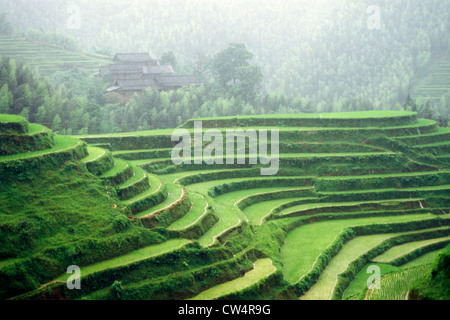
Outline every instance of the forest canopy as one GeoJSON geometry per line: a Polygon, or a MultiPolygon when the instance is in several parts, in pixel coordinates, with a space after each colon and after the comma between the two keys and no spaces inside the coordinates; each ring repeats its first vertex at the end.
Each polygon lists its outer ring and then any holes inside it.
{"type": "MultiPolygon", "coordinates": [[[[241,114],[285,113],[399,109],[416,110],[424,117],[437,119],[445,126],[449,118],[450,102],[449,90],[437,97],[415,95],[415,88],[428,74],[436,59],[449,59],[449,2],[436,0],[424,1],[387,0],[347,2],[329,0],[307,1],[196,1],[192,0],[116,1],[88,1],[48,0],[44,3],[26,0],[4,0],[0,5],[0,11],[7,14],[0,25],[13,26],[16,34],[52,42],[62,47],[112,55],[117,52],[148,52],[165,63],[175,64],[173,69],[182,74],[195,74],[203,80],[204,87],[182,89],[178,92],[146,92],[124,104],[114,97],[105,97],[103,88],[108,84],[102,84],[91,77],[83,78],[76,69],[50,77],[49,82],[66,97],[73,95],[91,105],[90,110],[95,113],[85,116],[98,124],[87,126],[88,133],[161,128],[175,126],[193,116],[215,116],[241,114]],[[223,60],[233,49],[239,63],[228,65],[223,60]]],[[[63,129],[75,134],[86,128],[68,125],[69,117],[61,116],[63,129]]],[[[13,112],[22,112],[24,108],[14,107],[13,112]]],[[[9,98],[4,98],[3,106],[9,103],[9,98]]]]}

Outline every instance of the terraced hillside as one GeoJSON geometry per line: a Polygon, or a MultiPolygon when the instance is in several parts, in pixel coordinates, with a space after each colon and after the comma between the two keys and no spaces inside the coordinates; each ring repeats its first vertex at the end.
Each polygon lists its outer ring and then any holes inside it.
{"type": "Polygon", "coordinates": [[[94,73],[98,72],[99,66],[108,64],[111,60],[107,57],[60,49],[54,46],[18,38],[11,38],[0,34],[0,56],[7,56],[18,61],[28,62],[31,67],[37,69],[42,76],[47,76],[55,72],[77,67],[91,71],[94,73]]]}
{"type": "Polygon", "coordinates": [[[443,56],[438,58],[434,58],[426,76],[419,81],[414,87],[412,91],[412,95],[416,98],[418,97],[429,98],[433,100],[440,100],[442,96],[450,94],[450,54],[448,53],[443,56]]]}
{"type": "MultiPolygon", "coordinates": [[[[426,255],[436,254],[450,242],[449,212],[450,166],[448,161],[449,131],[438,127],[434,121],[419,119],[413,112],[361,112],[355,113],[260,116],[201,119],[203,128],[224,132],[228,129],[279,129],[279,143],[271,140],[268,149],[277,144],[280,151],[278,173],[272,176],[261,176],[261,163],[197,163],[174,165],[170,153],[176,144],[171,138],[173,130],[160,130],[109,135],[76,137],[89,145],[80,163],[103,183],[120,205],[128,209],[128,217],[138,228],[160,234],[163,241],[87,264],[81,265],[82,290],[67,290],[64,272],[50,281],[42,282],[40,288],[16,295],[16,299],[60,298],[79,299],[328,299],[383,298],[387,293],[375,293],[376,288],[367,288],[367,269],[373,265],[379,266],[383,275],[400,271],[395,277],[418,275],[408,269],[415,263],[427,269],[431,258],[425,259],[426,255]]],[[[190,133],[195,134],[193,119],[181,127],[190,133]]],[[[236,160],[238,154],[234,152],[223,157],[236,160]]],[[[402,292],[386,296],[405,298],[402,292]]],[[[193,145],[192,160],[199,158],[193,145]]],[[[0,272],[6,263],[0,260],[0,272]]],[[[248,152],[251,146],[247,143],[244,149],[248,152]]],[[[201,146],[206,147],[209,143],[202,141],[201,146]]],[[[408,282],[402,288],[408,292],[408,282]]]]}

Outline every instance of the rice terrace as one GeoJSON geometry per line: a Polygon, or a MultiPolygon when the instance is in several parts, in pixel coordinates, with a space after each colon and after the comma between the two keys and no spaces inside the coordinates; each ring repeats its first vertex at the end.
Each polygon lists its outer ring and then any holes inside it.
{"type": "MultiPolygon", "coordinates": [[[[171,151],[177,143],[168,129],[105,135],[57,136],[44,126],[30,123],[20,116],[0,115],[1,149],[0,163],[2,216],[1,230],[2,240],[0,270],[2,299],[306,299],[404,299],[422,294],[413,284],[439,266],[432,263],[441,251],[448,258],[448,248],[442,251],[450,243],[449,206],[450,173],[449,168],[450,130],[438,126],[434,120],[419,119],[414,111],[368,111],[341,113],[226,117],[195,119],[201,121],[204,129],[213,128],[220,133],[232,128],[279,130],[279,171],[273,176],[260,175],[261,163],[188,162],[175,165],[171,160],[171,151]],[[81,290],[68,290],[66,268],[71,265],[80,266],[81,290]],[[380,290],[375,281],[367,287],[369,266],[380,273],[380,290]]],[[[189,120],[178,129],[194,133],[194,120],[189,120]]],[[[203,140],[201,148],[212,142],[203,140]]],[[[197,146],[192,143],[192,157],[197,146]]]]}
{"type": "Polygon", "coordinates": [[[83,307],[100,300],[100,312],[133,311],[141,304],[144,317],[154,316],[204,318],[257,315],[282,320],[281,312],[297,317],[308,316],[305,307],[320,315],[327,311],[361,315],[344,303],[365,304],[372,313],[393,314],[369,301],[409,301],[407,307],[394,308],[406,319],[405,312],[424,307],[422,301],[450,301],[450,9],[450,1],[436,0],[203,0],[0,0],[0,303],[12,307],[14,316],[25,311],[65,317],[69,309],[80,316],[83,307]],[[335,304],[330,308],[314,308],[315,301],[335,304]]]}

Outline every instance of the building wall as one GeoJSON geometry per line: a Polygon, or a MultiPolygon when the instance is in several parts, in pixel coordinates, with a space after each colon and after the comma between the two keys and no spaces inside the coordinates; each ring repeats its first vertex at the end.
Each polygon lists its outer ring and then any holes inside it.
{"type": "Polygon", "coordinates": [[[113,61],[117,63],[117,64],[132,65],[139,65],[143,67],[144,66],[157,66],[158,64],[158,62],[156,61],[138,62],[122,61],[113,61]]]}
{"type": "Polygon", "coordinates": [[[113,74],[112,77],[114,83],[117,80],[125,80],[138,79],[142,79],[143,77],[142,73],[132,73],[128,74],[113,74]]]}

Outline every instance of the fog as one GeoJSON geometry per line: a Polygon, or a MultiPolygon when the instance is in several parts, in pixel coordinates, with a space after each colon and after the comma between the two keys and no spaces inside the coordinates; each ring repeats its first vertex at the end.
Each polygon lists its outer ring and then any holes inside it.
{"type": "MultiPolygon", "coordinates": [[[[251,63],[260,67],[263,76],[261,94],[288,98],[289,102],[278,101],[289,113],[292,99],[306,100],[314,104],[314,111],[342,111],[350,104],[359,108],[390,109],[401,109],[409,95],[421,105],[427,98],[437,113],[443,115],[448,114],[448,90],[423,91],[422,87],[438,86],[443,87],[441,83],[429,83],[427,74],[439,59],[448,59],[450,29],[449,24],[450,1],[433,0],[429,1],[378,0],[350,1],[326,0],[249,0],[245,1],[203,0],[133,0],[129,1],[111,0],[81,1],[58,0],[1,0],[0,9],[18,32],[27,35],[28,31],[59,34],[71,39],[76,50],[113,56],[116,52],[148,52],[152,57],[159,58],[166,52],[171,51],[176,58],[178,73],[192,73],[198,63],[205,64],[220,51],[226,49],[230,43],[243,43],[253,56],[251,63]]],[[[450,86],[447,79],[443,86],[450,86]]]]}

